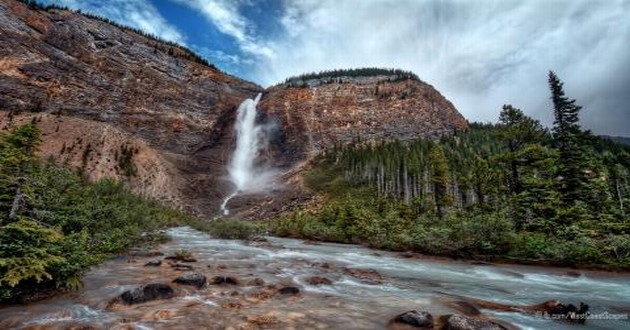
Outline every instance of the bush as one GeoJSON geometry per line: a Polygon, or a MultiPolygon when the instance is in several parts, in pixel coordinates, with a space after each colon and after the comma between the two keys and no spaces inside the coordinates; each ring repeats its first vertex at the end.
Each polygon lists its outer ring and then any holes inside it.
{"type": "Polygon", "coordinates": [[[221,220],[201,221],[190,222],[190,225],[199,230],[206,232],[216,238],[227,239],[240,239],[247,240],[263,234],[262,227],[259,226],[250,222],[233,219],[219,219],[221,220]]]}

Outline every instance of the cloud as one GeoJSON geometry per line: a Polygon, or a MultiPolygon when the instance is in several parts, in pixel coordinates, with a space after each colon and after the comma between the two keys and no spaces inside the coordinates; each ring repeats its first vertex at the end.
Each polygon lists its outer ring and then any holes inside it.
{"type": "MultiPolygon", "coordinates": [[[[423,1],[298,0],[285,2],[284,15],[280,20],[285,31],[264,41],[274,56],[261,57],[250,77],[264,84],[272,84],[283,80],[287,77],[305,72],[339,68],[372,66],[393,67],[411,70],[446,95],[468,119],[484,121],[496,121],[501,104],[510,103],[549,125],[552,121],[547,80],[547,70],[554,70],[564,81],[567,95],[583,106],[582,118],[585,126],[602,133],[630,135],[630,72],[626,64],[630,51],[630,2],[625,0],[597,1],[423,1]]],[[[248,38],[247,21],[238,21],[239,30],[248,38]]]]}
{"type": "Polygon", "coordinates": [[[256,34],[250,22],[247,18],[240,14],[239,7],[247,2],[235,0],[173,0],[179,3],[187,6],[198,11],[223,34],[233,37],[239,46],[241,51],[251,56],[268,59],[273,59],[275,55],[272,49],[267,45],[256,38],[256,34]]]}
{"type": "Polygon", "coordinates": [[[185,44],[185,36],[174,26],[168,23],[155,7],[147,0],[109,0],[105,1],[99,0],[53,0],[46,3],[54,3],[106,17],[119,23],[139,29],[167,40],[185,44]]]}
{"type": "MultiPolygon", "coordinates": [[[[413,71],[449,98],[466,118],[475,121],[496,121],[501,104],[510,103],[549,126],[553,121],[547,83],[547,70],[554,70],[564,82],[567,95],[585,107],[581,116],[583,125],[597,133],[630,136],[630,72],[626,63],[630,53],[630,0],[479,1],[465,0],[440,1],[436,0],[281,0],[280,13],[268,8],[269,3],[249,0],[170,0],[197,11],[220,32],[232,38],[238,47],[238,54],[227,54],[225,49],[209,50],[205,44],[193,46],[211,59],[225,65],[232,73],[245,73],[245,77],[264,85],[275,84],[290,76],[308,72],[342,68],[374,66],[400,68],[413,71]],[[261,19],[271,20],[278,25],[278,31],[256,31],[261,19]],[[263,6],[266,11],[258,17],[246,16],[248,7],[263,6]]],[[[148,0],[57,0],[62,4],[96,13],[174,41],[185,41],[181,32],[165,20],[148,0]]]]}

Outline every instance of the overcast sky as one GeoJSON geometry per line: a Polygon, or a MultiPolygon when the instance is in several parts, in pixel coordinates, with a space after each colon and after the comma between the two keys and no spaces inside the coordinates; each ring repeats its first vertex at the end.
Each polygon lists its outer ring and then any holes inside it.
{"type": "Polygon", "coordinates": [[[510,1],[332,0],[107,0],[45,0],[99,14],[183,44],[195,50],[225,71],[267,86],[301,73],[331,69],[372,66],[400,68],[413,71],[423,80],[431,84],[451,100],[463,115],[472,121],[496,121],[501,104],[510,103],[549,126],[552,120],[547,81],[547,72],[553,69],[564,82],[567,95],[584,107],[581,116],[583,126],[601,134],[630,136],[630,0],[572,1],[510,1]]]}

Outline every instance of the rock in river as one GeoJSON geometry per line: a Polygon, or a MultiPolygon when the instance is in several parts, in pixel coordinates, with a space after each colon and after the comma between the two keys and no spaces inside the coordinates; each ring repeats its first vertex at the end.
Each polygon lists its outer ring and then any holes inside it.
{"type": "Polygon", "coordinates": [[[174,295],[174,291],[169,285],[160,283],[152,283],[135,289],[126,291],[119,296],[120,301],[124,303],[129,305],[134,304],[141,303],[153,300],[170,298],[174,295]]]}
{"type": "Polygon", "coordinates": [[[325,277],[317,276],[313,276],[309,278],[308,277],[307,282],[311,285],[330,285],[333,283],[332,280],[329,279],[325,277]]]}
{"type": "Polygon", "coordinates": [[[278,293],[285,295],[292,295],[297,294],[301,291],[300,290],[298,287],[288,286],[289,287],[284,287],[278,290],[278,293]]]}
{"type": "Polygon", "coordinates": [[[202,288],[206,283],[206,277],[198,273],[191,273],[181,276],[177,277],[173,282],[174,283],[178,283],[178,284],[194,286],[198,288],[202,288]]]}
{"type": "Polygon", "coordinates": [[[239,281],[235,278],[230,276],[214,276],[209,282],[209,284],[217,285],[222,284],[227,284],[238,285],[239,281]]]}
{"type": "Polygon", "coordinates": [[[392,323],[399,323],[408,325],[413,327],[429,329],[433,329],[434,322],[433,317],[431,314],[425,311],[419,311],[413,310],[401,314],[397,316],[392,319],[392,323]]]}
{"type": "Polygon", "coordinates": [[[446,322],[443,328],[445,330],[505,330],[506,328],[489,320],[470,317],[463,316],[455,314],[447,317],[446,322]]]}

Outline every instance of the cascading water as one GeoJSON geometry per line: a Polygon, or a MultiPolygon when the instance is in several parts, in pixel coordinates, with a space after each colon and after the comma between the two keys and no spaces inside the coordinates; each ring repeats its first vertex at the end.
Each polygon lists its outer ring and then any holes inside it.
{"type": "Polygon", "coordinates": [[[228,168],[230,179],[235,186],[235,191],[225,198],[221,206],[221,210],[224,215],[229,215],[229,210],[227,207],[228,202],[240,193],[264,189],[265,185],[268,181],[270,176],[261,169],[257,169],[255,165],[256,159],[266,142],[266,137],[265,126],[256,124],[257,105],[260,100],[262,94],[259,93],[255,99],[247,99],[241,103],[237,111],[237,117],[235,127],[236,136],[237,138],[235,150],[228,168]]]}

